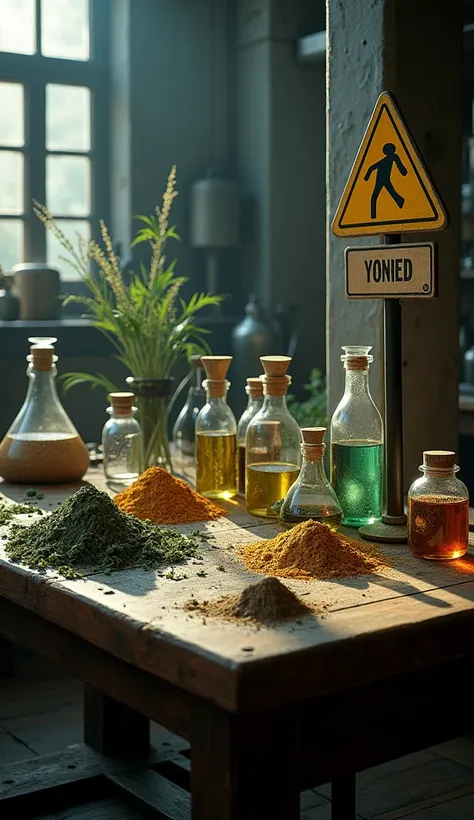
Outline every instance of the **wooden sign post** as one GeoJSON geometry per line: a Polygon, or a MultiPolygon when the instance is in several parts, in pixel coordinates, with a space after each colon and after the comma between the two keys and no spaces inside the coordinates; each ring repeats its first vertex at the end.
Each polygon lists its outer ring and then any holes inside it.
{"type": "Polygon", "coordinates": [[[380,95],[363,138],[332,223],[333,233],[339,237],[383,235],[384,246],[350,247],[345,250],[346,296],[353,299],[380,298],[384,299],[385,403],[385,485],[386,508],[381,523],[364,526],[359,531],[364,538],[389,542],[403,542],[407,540],[406,516],[404,510],[403,480],[402,331],[402,298],[432,298],[437,296],[437,256],[435,243],[401,244],[401,233],[417,231],[444,230],[448,224],[447,214],[439,194],[430,178],[419,151],[404,122],[392,96],[385,92],[380,95]]]}

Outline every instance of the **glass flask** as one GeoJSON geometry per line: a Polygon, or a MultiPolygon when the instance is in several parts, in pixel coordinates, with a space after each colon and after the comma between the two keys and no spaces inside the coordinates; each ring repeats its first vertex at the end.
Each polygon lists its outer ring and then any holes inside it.
{"type": "Polygon", "coordinates": [[[110,415],[110,419],[105,423],[102,433],[103,461],[104,472],[107,482],[111,489],[119,491],[129,486],[137,479],[141,472],[143,451],[143,439],[141,427],[135,417],[137,409],[133,404],[134,394],[130,392],[117,392],[108,394],[112,404],[105,411],[110,415]]]}
{"type": "Polygon", "coordinates": [[[424,474],[411,485],[408,495],[408,545],[415,556],[422,558],[436,560],[454,559],[463,556],[468,551],[469,521],[469,494],[466,486],[455,475],[459,468],[455,463],[455,453],[451,451],[424,451],[423,462],[419,469],[424,474]]]}
{"type": "Polygon", "coordinates": [[[381,416],[371,396],[368,381],[369,366],[373,359],[370,346],[342,346],[344,353],[341,357],[346,373],[345,392],[333,415],[331,422],[331,482],[343,510],[343,523],[348,526],[358,527],[380,521],[382,517],[383,491],[383,425],[381,416]]]}
{"type": "Polygon", "coordinates": [[[293,525],[311,519],[327,525],[333,530],[337,530],[342,524],[342,511],[337,497],[326,476],[324,465],[324,455],[325,447],[324,438],[326,429],[321,427],[301,429],[302,441],[301,447],[302,457],[302,464],[299,476],[289,490],[280,509],[280,519],[284,524],[293,525]]]}
{"type": "Polygon", "coordinates": [[[195,453],[195,437],[196,419],[206,400],[205,393],[201,383],[202,379],[202,373],[201,356],[193,355],[190,360],[191,366],[188,378],[191,383],[185,403],[179,414],[173,428],[172,439],[175,446],[176,458],[172,460],[176,462],[176,466],[184,471],[187,461],[194,461],[195,453]]]}
{"type": "Polygon", "coordinates": [[[62,406],[57,395],[55,382],[57,357],[51,344],[33,344],[30,349],[27,372],[29,383],[26,399],[21,409],[0,445],[0,474],[6,481],[32,484],[73,482],[82,478],[89,466],[89,456],[86,447],[62,406]]]}
{"type": "Polygon", "coordinates": [[[298,476],[301,462],[300,442],[301,438],[299,426],[288,410],[286,404],[286,395],[291,379],[286,373],[292,358],[284,356],[265,356],[260,358],[265,372],[261,379],[263,385],[264,399],[262,408],[249,423],[246,439],[246,508],[252,514],[264,517],[278,517],[278,512],[271,505],[283,499],[298,476]]]}
{"type": "Polygon", "coordinates": [[[245,389],[248,397],[248,404],[238,423],[237,432],[238,464],[238,484],[239,494],[245,495],[245,466],[246,434],[250,421],[263,406],[263,385],[259,377],[246,378],[247,385],[245,389]]]}
{"type": "Polygon", "coordinates": [[[228,499],[234,497],[237,493],[236,432],[236,419],[227,404],[226,394],[230,385],[226,378],[227,371],[232,360],[231,356],[203,356],[201,360],[207,376],[203,383],[206,393],[206,403],[199,413],[196,422],[196,489],[200,494],[213,498],[228,499]]]}

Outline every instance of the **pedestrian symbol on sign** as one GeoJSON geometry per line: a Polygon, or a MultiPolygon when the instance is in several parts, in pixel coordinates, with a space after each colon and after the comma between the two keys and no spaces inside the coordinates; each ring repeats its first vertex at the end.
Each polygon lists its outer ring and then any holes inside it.
{"type": "Polygon", "coordinates": [[[447,215],[441,199],[432,182],[424,165],[420,154],[390,94],[384,92],[379,98],[362,141],[332,224],[333,233],[340,236],[359,236],[427,230],[441,230],[447,227],[447,215]]]}
{"type": "Polygon", "coordinates": [[[371,210],[371,219],[376,219],[377,215],[377,202],[379,195],[384,188],[396,203],[401,210],[405,202],[404,197],[397,193],[391,180],[392,169],[395,164],[399,171],[404,177],[408,173],[406,168],[397,154],[395,145],[392,143],[385,143],[383,149],[384,157],[370,166],[364,177],[364,181],[368,181],[375,170],[376,172],[375,186],[371,198],[370,206],[371,210]]]}

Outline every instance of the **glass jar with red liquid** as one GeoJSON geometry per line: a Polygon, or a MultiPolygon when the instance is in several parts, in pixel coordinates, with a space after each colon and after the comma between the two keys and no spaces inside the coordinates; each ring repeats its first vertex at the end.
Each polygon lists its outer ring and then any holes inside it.
{"type": "Polygon", "coordinates": [[[469,521],[469,494],[467,488],[455,475],[459,468],[455,463],[455,453],[450,451],[433,450],[423,452],[423,463],[420,467],[423,476],[415,481],[410,487],[408,495],[408,544],[413,554],[417,557],[434,560],[456,559],[464,555],[468,549],[469,521]]]}

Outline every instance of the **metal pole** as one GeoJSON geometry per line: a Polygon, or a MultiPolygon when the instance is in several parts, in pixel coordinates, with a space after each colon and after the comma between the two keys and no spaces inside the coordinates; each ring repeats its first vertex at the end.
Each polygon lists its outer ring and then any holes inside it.
{"type": "MultiPolygon", "coordinates": [[[[384,524],[401,525],[406,524],[406,517],[404,513],[403,479],[403,418],[402,387],[403,365],[402,330],[402,305],[400,299],[384,299],[384,334],[385,356],[385,460],[386,490],[386,513],[382,518],[384,524]]],[[[401,234],[384,235],[384,244],[401,244],[401,234]]]]}

